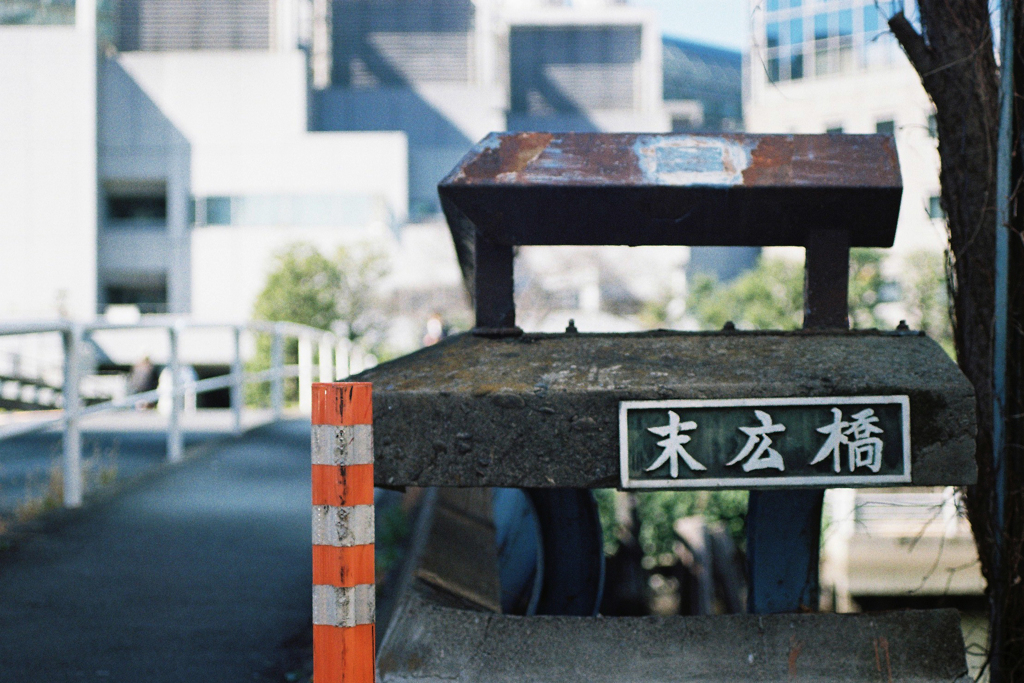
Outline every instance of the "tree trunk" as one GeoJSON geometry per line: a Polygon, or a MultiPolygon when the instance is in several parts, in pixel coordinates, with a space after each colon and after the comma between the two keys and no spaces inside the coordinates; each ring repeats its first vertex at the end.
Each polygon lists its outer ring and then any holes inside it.
{"type": "MultiPolygon", "coordinates": [[[[888,24],[915,67],[936,108],[939,138],[941,201],[947,216],[950,250],[948,271],[955,341],[960,367],[972,382],[977,394],[978,433],[977,438],[978,484],[966,489],[966,505],[988,587],[993,642],[1002,642],[1000,663],[993,672],[993,683],[1024,680],[1024,585],[1020,581],[1024,514],[1021,506],[1024,466],[1019,464],[1024,435],[1021,423],[1024,362],[1024,328],[1020,325],[1024,308],[1024,252],[1020,238],[1020,218],[1011,209],[1011,223],[1017,237],[1011,239],[1011,276],[1008,386],[1010,397],[1006,412],[1008,478],[1002,562],[995,567],[996,484],[993,463],[993,343],[996,206],[999,199],[996,178],[999,91],[988,0],[918,0],[922,28],[920,34],[900,12],[888,24]]],[[[1020,164],[1015,162],[1013,178],[1020,179],[1020,164]]],[[[1019,126],[1015,126],[1014,139],[1019,143],[1019,126]]],[[[1023,37],[1017,30],[1017,46],[1023,37]]],[[[1014,121],[1020,121],[1019,107],[1014,121]]]]}

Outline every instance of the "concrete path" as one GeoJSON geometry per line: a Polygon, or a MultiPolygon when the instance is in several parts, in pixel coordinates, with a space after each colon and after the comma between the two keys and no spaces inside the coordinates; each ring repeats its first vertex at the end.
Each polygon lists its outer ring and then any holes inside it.
{"type": "Polygon", "coordinates": [[[291,420],[262,427],[216,445],[213,453],[160,473],[0,553],[0,681],[34,683],[72,681],[117,681],[126,683],[272,681],[267,672],[286,666],[287,644],[308,631],[310,620],[309,421],[291,420]]]}

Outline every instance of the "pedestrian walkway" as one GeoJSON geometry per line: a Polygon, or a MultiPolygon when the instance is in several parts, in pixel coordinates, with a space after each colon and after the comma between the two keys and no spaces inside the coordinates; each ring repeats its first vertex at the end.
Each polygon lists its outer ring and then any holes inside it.
{"type": "Polygon", "coordinates": [[[216,444],[209,453],[150,477],[42,532],[19,540],[14,547],[0,551],[0,682],[49,683],[88,681],[138,683],[217,682],[280,680],[267,673],[281,668],[288,653],[286,645],[309,630],[311,572],[309,498],[310,422],[290,420],[267,425],[216,444]]]}

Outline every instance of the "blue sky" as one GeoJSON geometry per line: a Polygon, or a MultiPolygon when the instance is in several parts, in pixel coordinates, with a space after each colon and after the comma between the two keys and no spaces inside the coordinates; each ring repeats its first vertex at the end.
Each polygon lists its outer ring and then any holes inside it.
{"type": "Polygon", "coordinates": [[[749,20],[746,0],[633,0],[632,4],[639,6],[652,8],[658,12],[663,33],[672,36],[723,47],[740,50],[744,49],[749,28],[749,20]]]}

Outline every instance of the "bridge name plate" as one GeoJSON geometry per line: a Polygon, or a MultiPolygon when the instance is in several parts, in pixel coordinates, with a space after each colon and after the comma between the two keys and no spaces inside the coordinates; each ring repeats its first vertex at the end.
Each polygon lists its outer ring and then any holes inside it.
{"type": "Polygon", "coordinates": [[[894,485],[911,483],[909,396],[877,396],[704,400],[623,401],[619,405],[620,470],[622,489],[830,487],[894,485]]]}

